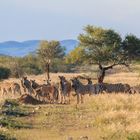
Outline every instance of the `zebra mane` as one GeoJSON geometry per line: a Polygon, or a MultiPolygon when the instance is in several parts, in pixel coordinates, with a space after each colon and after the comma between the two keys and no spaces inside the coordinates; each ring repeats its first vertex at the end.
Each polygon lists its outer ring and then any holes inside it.
{"type": "Polygon", "coordinates": [[[84,86],[84,85],[80,80],[76,79],[78,83],[80,86],[84,86]]]}

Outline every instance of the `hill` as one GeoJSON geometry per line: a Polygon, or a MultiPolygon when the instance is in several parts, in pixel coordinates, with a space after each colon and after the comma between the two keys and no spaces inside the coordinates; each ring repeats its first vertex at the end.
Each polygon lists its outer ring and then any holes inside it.
{"type": "MultiPolygon", "coordinates": [[[[4,55],[15,56],[22,57],[30,53],[31,53],[35,52],[39,45],[40,41],[41,40],[26,40],[28,41],[19,42],[15,41],[11,41],[1,42],[0,45],[0,54],[4,55]]],[[[67,53],[74,49],[75,47],[76,45],[77,47],[78,41],[76,40],[63,40],[61,41],[60,42],[61,46],[65,47],[66,49],[66,53],[67,53]]]]}

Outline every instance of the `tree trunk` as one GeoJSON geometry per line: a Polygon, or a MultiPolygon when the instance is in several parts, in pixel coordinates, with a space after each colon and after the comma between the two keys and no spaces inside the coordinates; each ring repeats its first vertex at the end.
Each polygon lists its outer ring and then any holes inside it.
{"type": "Polygon", "coordinates": [[[50,78],[50,63],[47,63],[46,66],[47,78],[48,81],[50,78]]]}
{"type": "Polygon", "coordinates": [[[120,62],[116,63],[115,63],[109,66],[105,67],[104,67],[99,63],[98,62],[99,68],[99,72],[98,79],[98,83],[103,83],[103,81],[105,77],[106,71],[110,69],[113,69],[113,67],[119,65],[123,65],[129,68],[129,65],[124,62],[118,63],[120,62]]]}
{"type": "Polygon", "coordinates": [[[98,66],[99,64],[99,70],[98,79],[98,83],[103,83],[105,76],[107,70],[111,69],[115,66],[117,65],[115,64],[105,67],[103,67],[99,62],[98,66]]]}
{"type": "Polygon", "coordinates": [[[105,70],[99,70],[98,81],[98,83],[103,83],[103,82],[105,75],[105,70]]]}

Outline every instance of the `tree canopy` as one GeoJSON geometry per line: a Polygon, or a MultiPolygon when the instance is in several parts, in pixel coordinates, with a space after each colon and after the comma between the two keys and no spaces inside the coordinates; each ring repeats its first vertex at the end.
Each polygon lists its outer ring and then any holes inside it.
{"type": "Polygon", "coordinates": [[[68,63],[74,64],[78,64],[78,65],[83,63],[83,62],[86,58],[85,51],[83,47],[77,47],[69,53],[66,57],[66,63],[70,64],[68,63]]]}
{"type": "Polygon", "coordinates": [[[128,54],[129,59],[138,59],[136,58],[140,59],[140,39],[138,38],[134,35],[130,34],[131,35],[127,35],[123,41],[122,44],[122,46],[126,54],[127,56],[128,54]]]}
{"type": "Polygon", "coordinates": [[[50,77],[49,73],[50,71],[50,65],[52,62],[53,61],[56,59],[62,59],[64,56],[65,55],[64,48],[59,45],[61,44],[57,41],[42,41],[40,44],[39,48],[37,52],[39,57],[43,60],[45,70],[47,73],[47,78],[49,81],[50,77]]]}
{"type": "Polygon", "coordinates": [[[39,56],[43,59],[44,62],[47,62],[48,60],[52,60],[56,58],[61,58],[65,55],[64,48],[61,46],[60,45],[59,41],[42,41],[40,44],[39,48],[37,52],[39,56]]]}
{"type": "Polygon", "coordinates": [[[126,59],[123,54],[123,52],[121,48],[121,42],[122,40],[119,34],[113,30],[109,29],[104,29],[100,27],[98,27],[87,25],[84,30],[85,32],[79,35],[78,40],[79,38],[80,46],[82,47],[86,50],[85,51],[86,56],[87,54],[88,62],[93,63],[93,62],[96,63],[100,62],[101,63],[105,63],[107,64],[112,62],[114,63],[118,63],[123,61],[126,59]]]}

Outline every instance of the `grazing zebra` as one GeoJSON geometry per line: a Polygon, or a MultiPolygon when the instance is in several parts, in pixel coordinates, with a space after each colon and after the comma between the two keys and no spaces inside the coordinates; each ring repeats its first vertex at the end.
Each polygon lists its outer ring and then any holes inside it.
{"type": "Polygon", "coordinates": [[[61,99],[60,103],[64,103],[64,104],[68,102],[69,104],[70,104],[70,99],[71,101],[70,97],[71,99],[71,83],[69,81],[68,82],[64,76],[58,76],[60,80],[59,86],[59,90],[61,98],[61,99]],[[68,101],[67,100],[66,98],[68,97],[68,101]]]}
{"type": "Polygon", "coordinates": [[[114,84],[105,83],[101,83],[100,85],[99,83],[99,88],[100,88],[99,92],[101,93],[105,91],[107,93],[121,93],[119,92],[124,93],[130,93],[131,88],[129,84],[124,84],[120,83],[114,84]]]}
{"type": "Polygon", "coordinates": [[[83,95],[87,94],[92,95],[92,94],[96,94],[96,87],[92,84],[91,83],[91,81],[87,80],[90,82],[87,82],[91,84],[89,84],[85,85],[81,83],[78,79],[79,78],[76,78],[72,79],[72,86],[74,89],[77,96],[77,103],[78,105],[81,99],[81,103],[83,103],[83,95]]]}

